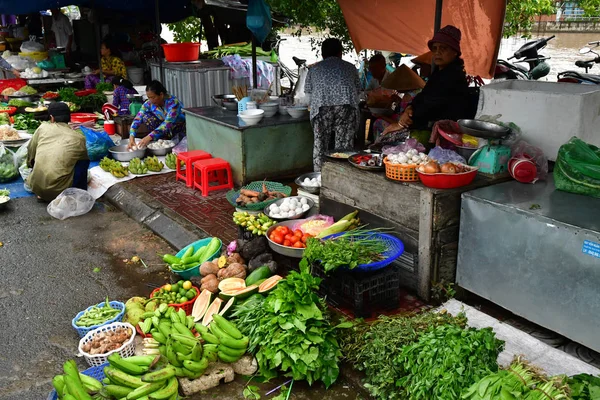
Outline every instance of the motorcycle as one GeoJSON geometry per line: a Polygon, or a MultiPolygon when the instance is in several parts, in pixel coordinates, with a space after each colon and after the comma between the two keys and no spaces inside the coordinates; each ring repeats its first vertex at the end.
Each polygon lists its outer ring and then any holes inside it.
{"type": "Polygon", "coordinates": [[[600,75],[588,74],[588,71],[596,64],[600,63],[600,54],[592,50],[600,46],[600,41],[588,42],[588,46],[593,46],[592,48],[588,47],[584,47],[579,50],[579,53],[583,55],[591,53],[597,56],[595,58],[586,60],[576,60],[575,65],[580,68],[585,69],[585,73],[581,73],[576,71],[565,71],[557,74],[558,82],[596,85],[600,84],[600,75]]]}
{"type": "Polygon", "coordinates": [[[548,75],[550,71],[550,67],[545,61],[551,58],[539,54],[540,50],[546,47],[547,43],[555,37],[554,35],[548,38],[543,38],[533,41],[528,42],[520,48],[507,60],[498,60],[495,68],[494,80],[518,79],[519,80],[537,80],[548,75]],[[529,69],[516,64],[516,63],[528,63],[529,69]],[[519,59],[513,63],[507,62],[513,59],[519,59]]]}

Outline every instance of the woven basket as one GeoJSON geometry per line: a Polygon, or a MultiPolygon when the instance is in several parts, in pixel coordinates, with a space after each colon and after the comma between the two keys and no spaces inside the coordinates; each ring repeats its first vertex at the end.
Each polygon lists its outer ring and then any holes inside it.
{"type": "Polygon", "coordinates": [[[123,319],[125,311],[125,304],[121,302],[115,301],[110,301],[109,304],[112,308],[119,309],[121,312],[112,319],[108,320],[101,324],[96,325],[89,327],[80,327],[75,324],[76,321],[83,316],[84,312],[95,306],[100,307],[104,306],[105,302],[100,303],[89,307],[85,310],[78,313],[72,321],[73,328],[77,330],[79,336],[82,338],[91,331],[114,322],[119,322],[123,319]]]}
{"type": "MultiPolygon", "coordinates": [[[[237,198],[239,197],[240,193],[239,191],[231,190],[226,195],[227,200],[229,201],[231,205],[242,210],[245,209],[253,211],[262,211],[265,207],[278,200],[277,199],[251,204],[246,205],[246,207],[239,207],[236,203],[237,198]]],[[[269,191],[275,191],[280,192],[286,195],[286,196],[290,196],[292,191],[291,187],[282,184],[277,182],[271,182],[267,181],[264,182],[266,186],[269,191]]],[[[263,188],[263,181],[257,181],[249,184],[243,187],[243,189],[251,190],[261,192],[263,188]]]]}
{"type": "Polygon", "coordinates": [[[123,358],[133,356],[135,352],[135,345],[134,341],[136,334],[135,328],[130,323],[115,322],[101,327],[92,331],[87,334],[80,340],[78,350],[84,357],[90,366],[98,366],[107,362],[107,358],[112,354],[118,352],[123,358]],[[129,328],[132,333],[131,337],[119,348],[104,354],[91,355],[83,351],[83,346],[92,340],[95,335],[102,332],[113,331],[121,327],[129,328]]]}
{"type": "Polygon", "coordinates": [[[409,164],[404,166],[400,164],[393,164],[388,161],[386,156],[384,159],[386,177],[392,180],[400,181],[405,182],[414,182],[419,181],[419,176],[416,170],[417,166],[416,164],[409,164]]]}

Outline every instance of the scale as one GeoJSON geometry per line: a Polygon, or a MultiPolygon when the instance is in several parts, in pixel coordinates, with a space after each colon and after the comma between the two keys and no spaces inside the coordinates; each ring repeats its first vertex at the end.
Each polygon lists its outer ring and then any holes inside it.
{"type": "Polygon", "coordinates": [[[493,175],[508,172],[508,162],[511,156],[511,151],[509,147],[502,145],[502,140],[506,138],[510,133],[510,129],[495,123],[479,120],[471,120],[463,119],[458,121],[462,133],[487,140],[488,144],[480,148],[472,155],[468,161],[469,166],[479,167],[479,172],[493,175]]]}

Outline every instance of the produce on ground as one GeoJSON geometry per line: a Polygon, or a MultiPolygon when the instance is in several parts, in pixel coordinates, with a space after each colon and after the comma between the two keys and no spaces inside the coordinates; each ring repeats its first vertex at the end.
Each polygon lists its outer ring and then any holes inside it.
{"type": "Polygon", "coordinates": [[[4,149],[4,154],[0,155],[0,182],[7,182],[11,181],[15,179],[19,176],[19,172],[15,163],[15,159],[14,155],[11,151],[0,146],[0,149],[4,149]]]}
{"type": "Polygon", "coordinates": [[[276,288],[270,292],[266,298],[259,295],[252,296],[236,309],[233,316],[239,330],[250,338],[249,351],[256,355],[261,375],[268,379],[276,376],[280,373],[296,380],[306,379],[310,384],[320,380],[328,387],[337,380],[339,372],[338,364],[342,355],[336,337],[338,328],[349,327],[349,322],[334,327],[325,313],[327,308],[325,302],[316,295],[321,279],[311,276],[306,261],[301,261],[300,273],[293,271],[285,279],[280,280],[276,288]]]}
{"type": "Polygon", "coordinates": [[[70,400],[77,399],[92,399],[91,395],[94,395],[100,392],[103,388],[102,383],[95,379],[86,375],[79,373],[76,364],[74,360],[68,360],[63,365],[64,375],[57,375],[53,378],[52,383],[57,393],[59,399],[70,400]]]}
{"type": "Polygon", "coordinates": [[[20,107],[27,107],[34,106],[34,102],[33,104],[32,102],[19,99],[10,99],[8,103],[9,106],[20,107]]]}
{"type": "Polygon", "coordinates": [[[479,330],[472,328],[462,328],[451,325],[443,325],[435,328],[421,336],[417,342],[404,347],[396,362],[403,367],[403,376],[396,381],[397,386],[406,393],[406,398],[417,400],[426,399],[453,400],[458,399],[463,390],[487,375],[498,371],[497,357],[504,347],[504,342],[496,338],[492,328],[487,328],[479,330]]]}
{"type": "Polygon", "coordinates": [[[376,231],[358,229],[346,232],[337,237],[324,240],[313,238],[308,239],[304,256],[309,263],[314,263],[319,262],[326,272],[334,270],[340,267],[345,267],[349,269],[353,269],[362,264],[368,264],[379,261],[383,259],[383,255],[388,249],[387,244],[376,235],[376,231]]]}
{"type": "Polygon", "coordinates": [[[193,300],[199,293],[190,281],[185,281],[181,280],[173,284],[167,284],[161,287],[158,291],[151,295],[151,300],[155,301],[159,304],[181,304],[193,300]]]}
{"type": "Polygon", "coordinates": [[[132,328],[124,327],[119,327],[114,330],[109,330],[96,333],[91,340],[82,346],[82,350],[91,355],[105,354],[109,352],[120,348],[130,339],[133,334],[132,328]]]}
{"type": "Polygon", "coordinates": [[[253,204],[271,200],[283,198],[287,197],[284,193],[273,191],[269,191],[265,183],[263,181],[263,188],[261,192],[256,191],[242,188],[240,191],[240,194],[236,200],[236,204],[241,207],[245,207],[249,204],[253,204]]]}
{"type": "Polygon", "coordinates": [[[116,317],[121,311],[121,310],[111,307],[110,303],[107,298],[102,306],[94,306],[86,310],[82,316],[76,321],[75,320],[75,325],[82,327],[89,327],[102,324],[116,317]]]}
{"type": "Polygon", "coordinates": [[[196,328],[205,342],[205,350],[208,345],[208,351],[213,354],[210,356],[213,361],[215,357],[215,352],[219,361],[226,363],[233,363],[239,360],[248,350],[249,338],[241,333],[235,324],[218,314],[212,314],[212,320],[208,328],[204,325],[196,324],[196,328]]]}
{"type": "Polygon", "coordinates": [[[150,171],[155,172],[159,172],[164,168],[164,164],[160,161],[158,159],[155,155],[151,157],[146,157],[144,160],[144,166],[150,171]]]}
{"type": "MultiPolygon", "coordinates": [[[[0,125],[0,140],[4,141],[5,140],[9,141],[10,140],[18,140],[21,138],[20,137],[16,129],[12,128],[11,126],[5,125],[0,125]]],[[[0,114],[1,115],[7,115],[5,114],[0,114]]]]}
{"type": "Polygon", "coordinates": [[[303,213],[308,211],[310,207],[306,198],[302,197],[299,200],[295,198],[288,198],[284,199],[280,205],[275,204],[269,205],[269,212],[271,217],[280,218],[292,218],[297,216],[303,213]]]}
{"type": "Polygon", "coordinates": [[[133,174],[137,174],[139,175],[148,173],[148,168],[142,162],[139,158],[133,158],[133,159],[129,161],[128,170],[133,174]]]}
{"type": "Polygon", "coordinates": [[[31,133],[34,131],[40,126],[41,122],[37,120],[30,114],[18,114],[14,116],[14,123],[13,127],[18,130],[26,130],[31,133]]]}
{"type": "Polygon", "coordinates": [[[574,400],[600,400],[600,377],[596,377],[588,374],[580,374],[569,378],[568,383],[571,390],[571,398],[574,400]]]}
{"type": "Polygon", "coordinates": [[[105,157],[100,161],[99,165],[103,170],[110,173],[117,178],[122,178],[129,175],[129,171],[128,168],[118,161],[105,157]]]}
{"type": "Polygon", "coordinates": [[[195,251],[193,246],[189,246],[181,258],[175,256],[171,254],[165,254],[163,257],[163,261],[168,264],[173,271],[183,271],[195,267],[204,263],[212,257],[213,257],[218,250],[221,243],[219,239],[214,236],[209,243],[195,251]]]}
{"type": "Polygon", "coordinates": [[[466,318],[464,314],[460,314],[455,317],[447,313],[424,312],[415,315],[391,317],[382,316],[372,323],[358,322],[350,329],[341,331],[340,339],[344,358],[355,368],[364,372],[366,376],[364,385],[374,398],[382,400],[406,400],[405,393],[396,387],[396,380],[402,376],[403,366],[396,362],[404,346],[415,342],[425,333],[431,329],[443,325],[454,325],[462,328],[466,326],[466,318]]]}
{"type": "Polygon", "coordinates": [[[382,156],[379,154],[358,154],[350,157],[350,159],[353,163],[361,166],[380,167],[382,166],[383,160],[382,156]]]}
{"type": "Polygon", "coordinates": [[[175,154],[174,153],[170,153],[166,155],[165,159],[165,163],[167,167],[174,170],[175,168],[176,170],[176,160],[177,158],[175,154]]]}
{"type": "Polygon", "coordinates": [[[175,146],[175,142],[171,140],[167,140],[159,139],[158,141],[149,143],[147,147],[150,149],[154,150],[165,149],[171,148],[175,146]]]}
{"type": "Polygon", "coordinates": [[[61,101],[73,103],[79,105],[80,103],[80,98],[75,95],[76,90],[78,89],[67,87],[63,88],[60,88],[58,92],[60,97],[61,101]]]}
{"type": "Polygon", "coordinates": [[[309,239],[314,238],[309,234],[304,234],[301,230],[297,229],[293,231],[286,226],[280,225],[273,230],[269,236],[270,240],[277,244],[288,247],[301,248],[306,248],[309,239]]]}
{"type": "Polygon", "coordinates": [[[75,112],[79,110],[79,106],[76,104],[72,102],[63,101],[63,103],[67,104],[71,112],[75,112]]]}
{"type": "Polygon", "coordinates": [[[417,169],[420,172],[430,174],[435,174],[439,173],[446,174],[454,174],[468,172],[473,169],[468,166],[460,163],[454,162],[449,162],[445,163],[440,166],[438,162],[434,160],[430,160],[425,164],[420,165],[417,169]]]}
{"type": "Polygon", "coordinates": [[[247,212],[234,212],[233,216],[233,220],[236,225],[243,227],[246,231],[250,232],[255,235],[265,235],[267,231],[275,222],[263,213],[259,213],[258,215],[252,215],[247,212]]]}
{"type": "Polygon", "coordinates": [[[47,107],[38,105],[39,106],[33,107],[26,107],[24,110],[25,112],[30,113],[34,113],[47,111],[48,109],[47,107]]]}

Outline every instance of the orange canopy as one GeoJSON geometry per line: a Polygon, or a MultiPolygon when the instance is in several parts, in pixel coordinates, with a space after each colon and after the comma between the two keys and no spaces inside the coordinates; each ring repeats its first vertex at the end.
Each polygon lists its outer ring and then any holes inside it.
{"type": "MultiPolygon", "coordinates": [[[[346,21],[349,31],[357,52],[366,49],[421,54],[427,51],[427,41],[433,38],[436,0],[373,0],[369,1],[359,0],[338,0],[346,21]]],[[[467,73],[487,78],[492,78],[500,45],[506,5],[506,0],[443,0],[442,27],[449,24],[458,27],[462,32],[461,49],[467,73]]]]}

